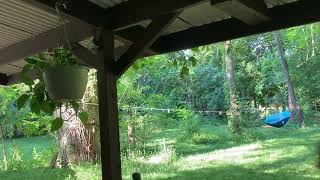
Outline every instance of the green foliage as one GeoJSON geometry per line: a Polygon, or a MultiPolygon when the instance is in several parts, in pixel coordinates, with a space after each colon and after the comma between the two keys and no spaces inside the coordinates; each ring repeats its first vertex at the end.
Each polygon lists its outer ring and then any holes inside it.
{"type": "MultiPolygon", "coordinates": [[[[79,103],[75,100],[57,101],[50,98],[44,84],[43,76],[43,72],[50,67],[61,66],[82,66],[78,64],[75,58],[70,51],[64,48],[55,48],[52,52],[40,53],[32,57],[30,57],[25,60],[28,64],[24,66],[20,77],[23,83],[29,86],[29,90],[24,94],[17,98],[17,104],[19,109],[25,106],[29,101],[30,110],[34,113],[39,114],[44,113],[50,115],[52,115],[55,110],[60,107],[64,104],[66,105],[70,104],[77,114],[79,109],[79,103]],[[36,74],[36,80],[32,80],[29,76],[30,72],[36,74]]],[[[86,123],[88,121],[88,117],[87,113],[82,112],[79,116],[82,122],[86,123]]],[[[52,127],[55,132],[59,126],[59,129],[62,125],[57,126],[57,120],[52,121],[52,127]]]]}
{"type": "Polygon", "coordinates": [[[80,114],[79,112],[79,117],[82,123],[85,125],[88,123],[89,116],[87,112],[81,112],[80,114]]]}
{"type": "Polygon", "coordinates": [[[22,135],[28,136],[39,135],[43,134],[47,131],[46,127],[47,127],[51,118],[47,116],[43,115],[37,115],[31,112],[29,108],[22,105],[21,101],[25,101],[26,97],[22,95],[16,104],[15,98],[16,100],[23,91],[23,86],[15,86],[13,87],[0,87],[0,122],[6,129],[5,133],[5,137],[21,136],[22,135]]]}
{"type": "Polygon", "coordinates": [[[154,126],[152,116],[146,115],[135,115],[129,120],[133,127],[134,127],[136,143],[137,148],[141,150],[145,150],[147,144],[149,143],[153,136],[154,136],[157,134],[158,128],[154,126]]]}
{"type": "Polygon", "coordinates": [[[63,126],[63,122],[64,120],[60,117],[57,118],[52,121],[51,127],[51,131],[53,132],[58,130],[63,126]]]}
{"type": "Polygon", "coordinates": [[[199,124],[199,120],[198,116],[195,115],[190,111],[186,109],[180,109],[177,113],[177,115],[180,121],[180,124],[181,128],[184,132],[182,136],[181,135],[181,139],[185,139],[186,140],[193,137],[194,135],[199,134],[200,130],[199,124]]]}

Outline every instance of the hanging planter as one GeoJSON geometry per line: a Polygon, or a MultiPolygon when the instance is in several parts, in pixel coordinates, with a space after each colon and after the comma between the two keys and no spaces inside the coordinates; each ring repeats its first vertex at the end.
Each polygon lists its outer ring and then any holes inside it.
{"type": "MultiPolygon", "coordinates": [[[[63,33],[68,49],[62,48],[58,48],[44,53],[40,53],[32,57],[26,59],[27,64],[23,68],[21,74],[21,79],[23,83],[29,86],[29,91],[19,97],[17,101],[17,105],[20,110],[29,101],[31,111],[38,114],[42,112],[51,115],[59,108],[63,107],[71,107],[79,117],[83,124],[88,123],[88,112],[83,112],[79,113],[79,105],[77,100],[81,100],[86,90],[89,68],[79,64],[75,57],[70,51],[72,47],[69,41],[68,36],[66,23],[62,14],[59,8],[66,8],[65,1],[61,0],[56,2],[55,7],[62,23],[64,24],[63,33]],[[37,76],[30,79],[29,74],[37,76]]],[[[56,131],[62,127],[64,120],[60,117],[53,120],[51,124],[51,130],[56,131]]]]}
{"type": "MultiPolygon", "coordinates": [[[[38,114],[42,112],[47,114],[52,115],[54,111],[63,106],[73,108],[76,113],[84,124],[86,124],[88,120],[88,116],[87,112],[82,112],[78,114],[79,108],[78,100],[82,99],[86,89],[88,77],[89,68],[78,63],[77,63],[75,55],[74,57],[69,50],[62,48],[57,48],[50,52],[40,53],[32,57],[26,59],[27,64],[23,68],[21,75],[21,79],[23,83],[29,86],[29,90],[16,101],[19,109],[23,107],[28,101],[30,106],[31,111],[38,114]],[[35,75],[34,80],[28,76],[31,74],[35,75]]],[[[61,117],[54,120],[51,127],[52,131],[58,130],[63,124],[63,120],[61,117]]]]}
{"type": "Polygon", "coordinates": [[[66,65],[68,66],[58,65],[46,69],[43,73],[43,77],[45,86],[49,96],[51,99],[60,101],[67,100],[78,100],[82,98],[85,92],[87,84],[89,68],[82,66],[74,66],[66,65]]]}

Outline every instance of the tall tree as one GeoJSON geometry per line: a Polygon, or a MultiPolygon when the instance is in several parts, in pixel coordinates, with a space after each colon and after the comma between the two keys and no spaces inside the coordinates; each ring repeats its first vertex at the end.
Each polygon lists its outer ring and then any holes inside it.
{"type": "Polygon", "coordinates": [[[299,127],[302,127],[304,122],[304,118],[302,110],[297,101],[297,99],[295,93],[294,88],[289,75],[289,71],[287,62],[285,54],[285,50],[281,36],[279,32],[280,31],[277,31],[273,32],[274,39],[277,47],[278,52],[284,78],[286,85],[287,83],[288,91],[288,105],[289,109],[292,114],[292,119],[293,119],[295,123],[297,119],[299,127]]]}
{"type": "Polygon", "coordinates": [[[232,128],[232,129],[235,133],[239,133],[240,131],[240,116],[238,110],[237,98],[237,94],[234,77],[234,69],[232,53],[232,45],[231,41],[227,41],[223,44],[225,44],[225,48],[226,68],[226,79],[228,84],[229,94],[230,107],[231,117],[230,121],[232,128]]]}

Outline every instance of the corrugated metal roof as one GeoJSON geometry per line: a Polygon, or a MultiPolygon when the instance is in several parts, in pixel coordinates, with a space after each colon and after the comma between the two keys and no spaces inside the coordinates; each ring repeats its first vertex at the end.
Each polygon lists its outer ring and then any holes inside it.
{"type": "MultiPolygon", "coordinates": [[[[163,34],[167,34],[177,32],[193,27],[220,21],[226,19],[231,18],[231,16],[224,12],[216,8],[210,4],[210,1],[208,1],[197,5],[190,8],[185,9],[182,13],[169,27],[163,34]]],[[[299,0],[265,0],[266,3],[269,8],[297,1],[299,0]]]]}
{"type": "Polygon", "coordinates": [[[0,49],[11,45],[20,41],[22,41],[35,35],[37,35],[57,27],[61,25],[57,16],[41,9],[37,7],[31,5],[25,1],[19,0],[0,0],[0,49]]]}
{"type": "MultiPolygon", "coordinates": [[[[38,7],[32,5],[25,0],[0,0],[0,50],[30,38],[55,28],[62,25],[59,20],[55,12],[51,13],[38,7]]],[[[24,60],[17,60],[17,61],[0,67],[0,73],[9,74],[20,72],[25,63],[24,60]]]]}
{"type": "Polygon", "coordinates": [[[281,5],[297,1],[299,0],[265,0],[266,3],[269,8],[272,7],[281,5]]]}
{"type": "MultiPolygon", "coordinates": [[[[58,27],[62,25],[55,11],[51,11],[51,12],[33,5],[30,0],[0,0],[0,50],[14,44],[58,27]]],[[[163,34],[168,34],[181,31],[189,28],[223,20],[231,17],[228,14],[212,6],[209,1],[203,1],[205,2],[184,10],[180,15],[169,27],[163,34]]],[[[0,67],[0,73],[10,74],[19,72],[25,63],[22,59],[0,67]]],[[[128,0],[88,0],[106,9],[120,4],[128,0]]],[[[293,2],[298,0],[264,0],[269,8],[293,2]]],[[[115,43],[115,47],[127,46],[131,44],[120,39],[116,39],[115,43]]],[[[150,22],[150,20],[146,20],[139,23],[137,23],[145,28],[150,22]]],[[[86,46],[91,41],[89,37],[81,43],[86,46]]]]}
{"type": "Polygon", "coordinates": [[[127,0],[88,0],[91,2],[96,4],[97,5],[106,9],[122,3],[122,2],[129,1],[127,0]]]}

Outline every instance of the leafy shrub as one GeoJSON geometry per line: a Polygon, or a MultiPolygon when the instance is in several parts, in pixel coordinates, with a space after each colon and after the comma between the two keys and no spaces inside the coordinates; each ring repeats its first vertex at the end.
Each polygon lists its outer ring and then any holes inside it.
{"type": "Polygon", "coordinates": [[[253,127],[259,127],[257,126],[261,125],[260,116],[259,118],[260,113],[259,111],[255,109],[249,104],[251,102],[244,101],[240,101],[239,103],[239,107],[241,119],[241,123],[242,127],[250,128],[253,127]]]}
{"type": "Polygon", "coordinates": [[[180,120],[180,124],[181,128],[184,132],[183,136],[182,134],[182,139],[188,139],[192,137],[196,134],[199,134],[200,130],[199,121],[199,117],[193,114],[193,112],[189,110],[185,109],[180,109],[177,113],[178,117],[180,120]]]}
{"type": "Polygon", "coordinates": [[[150,115],[150,118],[152,118],[152,120],[155,126],[161,129],[164,129],[176,127],[177,123],[178,122],[174,119],[173,119],[165,113],[157,113],[150,115]]]}
{"type": "Polygon", "coordinates": [[[121,131],[121,135],[122,135],[120,139],[121,141],[121,149],[122,153],[126,153],[126,151],[132,151],[130,150],[139,151],[145,151],[147,145],[154,136],[159,132],[159,128],[155,125],[154,121],[155,121],[154,117],[150,115],[142,115],[136,112],[131,115],[127,115],[123,116],[123,119],[120,124],[121,131]],[[132,128],[133,130],[132,129],[133,144],[129,144],[129,140],[127,135],[128,129],[128,127],[132,128]]]}

